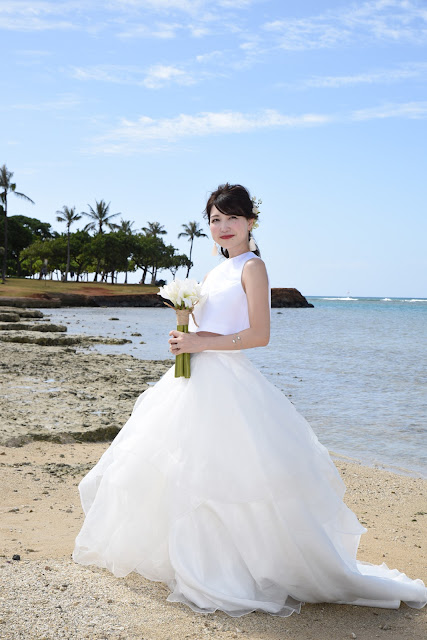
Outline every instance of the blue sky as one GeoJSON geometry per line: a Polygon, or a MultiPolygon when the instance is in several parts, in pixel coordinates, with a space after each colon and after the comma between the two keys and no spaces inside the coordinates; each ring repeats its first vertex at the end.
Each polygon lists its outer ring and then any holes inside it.
{"type": "MultiPolygon", "coordinates": [[[[0,158],[14,174],[18,189],[33,198],[35,206],[11,197],[8,211],[41,218],[61,230],[54,213],[65,204],[82,211],[102,198],[138,229],[150,221],[160,221],[169,232],[165,239],[186,252],[189,243],[176,239],[182,224],[196,219],[207,229],[202,213],[207,196],[220,182],[240,182],[262,201],[260,226],[256,234],[273,286],[295,286],[307,295],[402,296],[427,297],[426,217],[427,149],[427,3],[423,0],[374,0],[350,2],[339,0],[117,0],[84,2],[80,0],[0,0],[0,46],[7,63],[2,69],[0,158]]],[[[192,274],[199,279],[215,264],[209,239],[196,241],[192,274]]]]}

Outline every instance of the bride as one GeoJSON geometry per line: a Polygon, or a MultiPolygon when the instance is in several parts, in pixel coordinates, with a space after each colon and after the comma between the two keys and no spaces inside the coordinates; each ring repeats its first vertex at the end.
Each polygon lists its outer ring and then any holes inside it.
{"type": "Polygon", "coordinates": [[[268,275],[251,234],[259,212],[244,186],[224,184],[211,194],[205,209],[212,237],[226,258],[206,276],[202,289],[206,300],[195,308],[196,323],[189,334],[171,330],[169,342],[172,354],[191,353],[191,378],[174,378],[174,366],[156,384],[138,397],[132,415],[93,469],[82,479],[79,488],[85,520],[74,546],[73,559],[80,564],[102,566],[120,578],[134,571],[149,579],[166,583],[171,591],[166,600],[185,603],[195,611],[206,613],[219,609],[234,617],[257,610],[284,617],[299,611],[303,603],[344,603],[397,609],[402,601],[418,609],[427,603],[427,590],[421,580],[413,580],[396,570],[357,561],[356,556],[360,535],[366,531],[343,501],[345,487],[325,447],[320,444],[310,426],[281,391],[268,382],[243,354],[244,349],[265,346],[269,341],[270,307],[268,275]]]}

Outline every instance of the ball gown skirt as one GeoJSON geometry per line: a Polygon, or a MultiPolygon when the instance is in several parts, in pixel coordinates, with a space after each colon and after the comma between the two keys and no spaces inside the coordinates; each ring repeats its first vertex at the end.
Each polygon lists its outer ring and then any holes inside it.
{"type": "Polygon", "coordinates": [[[305,420],[281,391],[272,385],[240,351],[206,351],[191,356],[191,379],[174,378],[174,367],[137,399],[132,415],[105,453],[78,485],[86,518],[75,544],[73,558],[78,563],[106,568],[120,578],[134,571],[151,580],[165,582],[171,591],[166,600],[185,603],[196,612],[208,613],[220,609],[232,617],[258,610],[283,617],[300,610],[301,603],[327,602],[397,608],[401,601],[419,609],[427,602],[427,590],[421,580],[412,580],[399,571],[356,561],[356,553],[363,528],[352,511],[342,502],[345,487],[328,453],[305,420]]]}

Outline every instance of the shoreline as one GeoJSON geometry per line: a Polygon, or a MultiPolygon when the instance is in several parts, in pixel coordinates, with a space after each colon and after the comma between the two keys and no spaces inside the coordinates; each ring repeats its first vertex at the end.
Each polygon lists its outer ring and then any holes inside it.
{"type": "MultiPolygon", "coordinates": [[[[110,441],[115,437],[130,415],[135,401],[140,394],[159,379],[173,363],[173,359],[142,359],[129,353],[102,352],[102,344],[116,344],[133,341],[127,339],[105,338],[82,334],[16,330],[3,332],[2,340],[13,339],[0,342],[2,351],[0,390],[3,401],[0,429],[0,445],[18,446],[34,440],[62,443],[77,441],[110,441]]],[[[357,457],[348,452],[330,447],[331,456],[335,459],[346,461],[370,468],[389,471],[398,475],[426,479],[422,470],[403,467],[396,463],[389,463],[357,457]]],[[[30,321],[46,325],[38,319],[30,321]]],[[[141,336],[137,333],[128,335],[141,336]]]]}
{"type": "MultiPolygon", "coordinates": [[[[110,444],[106,437],[125,423],[137,396],[171,366],[171,361],[143,361],[128,355],[106,355],[90,350],[58,346],[50,347],[28,344],[1,343],[2,353],[0,388],[4,409],[0,426],[0,482],[2,489],[0,532],[0,636],[6,640],[25,638],[111,640],[185,640],[246,638],[254,640],[340,640],[353,637],[370,640],[387,631],[388,640],[422,640],[426,635],[427,610],[418,611],[403,605],[397,611],[344,605],[305,605],[300,614],[285,619],[255,612],[240,618],[230,618],[225,613],[196,614],[183,604],[167,602],[168,588],[161,583],[149,581],[134,572],[121,580],[105,570],[77,565],[70,560],[74,540],[84,520],[77,488],[80,480],[95,464],[110,444]],[[104,441],[76,441],[84,433],[104,441]],[[33,433],[41,435],[41,440],[34,439],[33,433]]],[[[376,564],[383,563],[427,582],[427,546],[423,532],[427,516],[425,505],[427,481],[364,465],[339,455],[331,454],[347,487],[345,501],[368,531],[361,539],[358,559],[376,564]]]]}

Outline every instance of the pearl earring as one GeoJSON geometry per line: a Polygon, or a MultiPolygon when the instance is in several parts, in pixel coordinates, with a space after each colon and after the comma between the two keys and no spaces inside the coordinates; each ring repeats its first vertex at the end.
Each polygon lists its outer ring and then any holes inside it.
{"type": "Polygon", "coordinates": [[[212,249],[212,253],[211,251],[212,256],[216,256],[218,255],[218,251],[216,243],[214,242],[212,249]]]}

